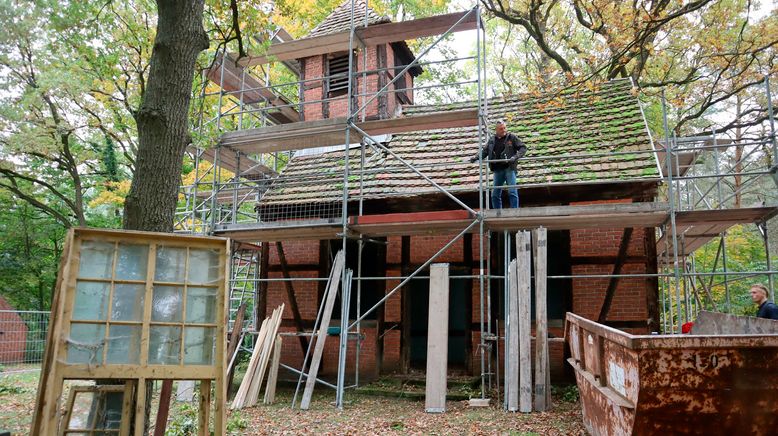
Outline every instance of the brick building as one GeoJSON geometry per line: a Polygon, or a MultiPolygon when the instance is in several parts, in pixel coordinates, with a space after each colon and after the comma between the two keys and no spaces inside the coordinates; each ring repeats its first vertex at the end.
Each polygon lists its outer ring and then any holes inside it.
{"type": "Polygon", "coordinates": [[[28,331],[27,326],[21,317],[7,301],[0,295],[0,364],[21,363],[25,361],[25,355],[27,344],[27,335],[28,331]]]}
{"type": "MultiPolygon", "coordinates": [[[[660,176],[651,138],[631,81],[616,80],[586,91],[564,91],[538,96],[509,96],[489,100],[489,124],[500,117],[527,144],[529,152],[517,168],[522,210],[558,206],[654,202],[660,176]]],[[[569,276],[650,273],[657,270],[655,227],[602,228],[590,217],[590,222],[568,227],[540,223],[549,228],[549,276],[548,295],[552,380],[561,377],[564,370],[563,321],[565,312],[571,311],[615,327],[645,333],[658,327],[658,284],[655,278],[573,278],[569,276]]],[[[348,212],[351,217],[415,214],[424,218],[459,208],[456,203],[396,159],[378,150],[349,144],[348,212]]],[[[326,286],[321,277],[327,278],[333,257],[343,243],[333,235],[332,239],[296,237],[269,244],[269,260],[262,277],[310,279],[291,282],[265,281],[257,310],[260,316],[286,302],[281,331],[311,330],[326,286]],[[299,313],[300,322],[295,322],[294,306],[299,313]]],[[[386,372],[425,368],[428,280],[413,280],[361,323],[360,374],[367,377],[386,372]]],[[[345,146],[297,153],[256,206],[261,221],[329,219],[337,227],[342,192],[345,146]]],[[[386,147],[472,208],[479,208],[479,167],[467,161],[478,152],[478,127],[453,127],[394,134],[383,138],[386,147]]],[[[365,312],[401,282],[390,277],[407,276],[453,239],[459,231],[430,227],[428,233],[371,235],[362,248],[361,276],[378,278],[361,282],[359,312],[365,312]]],[[[479,280],[452,278],[449,313],[449,370],[455,372],[478,374],[481,306],[479,280]]],[[[349,116],[345,82],[332,74],[343,70],[344,52],[301,58],[300,114],[305,121],[349,116]]],[[[503,275],[506,251],[504,233],[495,230],[482,235],[470,233],[458,239],[434,261],[450,263],[452,276],[479,275],[481,251],[492,275],[503,275]]],[[[354,82],[356,108],[364,102],[363,89],[375,93],[414,58],[406,43],[394,43],[367,47],[355,53],[355,71],[366,73],[354,82]]],[[[421,69],[415,66],[404,78],[365,108],[365,120],[460,110],[468,104],[415,106],[412,86],[421,69]]],[[[345,2],[312,31],[312,37],[348,29],[351,2],[345,2]]],[[[502,331],[502,280],[492,279],[490,288],[492,331],[502,331]]],[[[338,365],[338,335],[328,336],[321,372],[333,375],[338,365]]],[[[282,362],[299,367],[305,351],[300,340],[284,340],[282,362]]],[[[348,240],[346,265],[358,275],[357,240],[348,240]]],[[[368,9],[368,24],[373,25],[388,21],[368,9]]],[[[351,346],[346,371],[354,371],[355,352],[351,346]]],[[[356,23],[364,22],[364,5],[356,8],[356,23]]],[[[339,325],[340,310],[337,302],[331,326],[339,325]]],[[[352,297],[350,314],[358,313],[356,299],[352,297]]]]}

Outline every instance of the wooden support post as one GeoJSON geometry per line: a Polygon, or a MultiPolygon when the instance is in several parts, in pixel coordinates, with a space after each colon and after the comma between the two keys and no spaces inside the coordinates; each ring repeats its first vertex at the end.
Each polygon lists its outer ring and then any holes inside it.
{"type": "MultiPolygon", "coordinates": [[[[660,332],[659,297],[658,293],[659,285],[659,277],[648,277],[646,280],[646,302],[648,318],[648,324],[649,332],[660,332]]],[[[654,228],[644,228],[644,235],[645,270],[647,274],[657,274],[658,270],[657,261],[656,234],[654,228]]]]}
{"type": "Polygon", "coordinates": [[[449,264],[431,264],[430,269],[430,278],[427,355],[425,405],[426,412],[437,413],[445,412],[446,406],[448,339],[449,322],[448,317],[449,295],[449,264]]]}
{"type": "Polygon", "coordinates": [[[227,350],[226,357],[229,366],[227,370],[227,392],[229,392],[232,385],[234,373],[234,367],[237,361],[236,358],[233,362],[232,358],[235,354],[239,346],[239,341],[242,336],[242,333],[247,303],[242,303],[237,312],[235,322],[231,333],[230,334],[230,339],[227,350]]]}
{"type": "MultiPolygon", "coordinates": [[[[630,227],[624,229],[618,255],[613,270],[612,275],[619,275],[625,262],[633,231],[634,230],[630,227]]],[[[598,317],[598,322],[603,323],[607,321],[607,316],[611,306],[619,280],[619,277],[611,277],[605,294],[605,298],[598,317]]]]}
{"type": "Polygon", "coordinates": [[[506,353],[508,357],[508,364],[505,370],[505,393],[507,400],[508,410],[514,412],[518,411],[519,369],[519,347],[518,296],[517,261],[514,260],[510,262],[507,273],[508,279],[508,300],[506,303],[506,353]]]}
{"type": "MultiPolygon", "coordinates": [[[[288,280],[284,282],[288,299],[297,331],[301,333],[304,331],[301,315],[298,306],[292,281],[288,280]]],[[[291,278],[282,244],[279,240],[276,245],[283,276],[287,279],[291,278]]],[[[303,334],[298,336],[303,355],[308,350],[308,339],[303,334]]]]}
{"type": "MultiPolygon", "coordinates": [[[[321,240],[319,246],[318,277],[322,277],[329,276],[332,266],[330,256],[330,244],[329,240],[321,240]]],[[[323,281],[317,281],[317,294],[316,307],[320,307],[323,301],[328,283],[323,281]]]]}
{"type": "Polygon", "coordinates": [[[306,60],[303,58],[298,60],[300,67],[300,71],[299,75],[300,85],[298,88],[298,102],[299,100],[298,110],[300,121],[305,121],[305,97],[306,83],[305,78],[306,60]]]}
{"type": "MultiPolygon", "coordinates": [[[[259,274],[260,282],[255,287],[257,295],[256,296],[257,305],[255,308],[255,314],[254,318],[258,324],[266,317],[267,309],[267,290],[270,283],[265,280],[268,279],[269,267],[269,242],[262,242],[262,245],[260,255],[260,269],[259,274]]],[[[253,328],[257,328],[256,324],[253,328]]]]}
{"type": "MultiPolygon", "coordinates": [[[[198,436],[210,436],[209,424],[210,418],[211,381],[210,379],[200,381],[199,409],[198,430],[198,436]]],[[[219,434],[218,429],[216,434],[219,434]]]]}
{"type": "MultiPolygon", "coordinates": [[[[473,287],[474,280],[465,280],[465,310],[466,314],[465,337],[465,367],[469,372],[473,373],[473,355],[472,326],[475,321],[473,318],[473,287]]],[[[463,262],[466,268],[466,275],[472,274],[473,258],[472,241],[473,243],[473,235],[469,233],[463,236],[463,262]]]]}
{"type": "Polygon", "coordinates": [[[300,405],[301,409],[306,410],[310,407],[311,399],[324,349],[325,342],[330,321],[340,283],[342,269],[344,268],[344,255],[340,250],[336,256],[326,294],[325,295],[326,301],[319,327],[316,338],[314,353],[311,361],[311,365],[309,369],[304,392],[300,405]]]}
{"type": "MultiPolygon", "coordinates": [[[[400,354],[401,366],[401,373],[408,374],[410,367],[411,322],[411,306],[410,297],[411,299],[410,285],[407,284],[401,288],[401,350],[400,354]]],[[[411,236],[402,236],[401,241],[401,276],[404,277],[410,273],[410,262],[411,236]]]]}
{"type": "Polygon", "coordinates": [[[130,436],[131,421],[133,408],[133,397],[137,382],[136,380],[125,380],[125,387],[123,395],[122,415],[119,434],[122,436],[130,436]]]}
{"type": "Polygon", "coordinates": [[[269,372],[268,379],[263,402],[266,404],[273,404],[275,396],[278,372],[282,348],[282,338],[279,334],[275,340],[270,371],[269,372]]]}
{"type": "MultiPolygon", "coordinates": [[[[376,337],[375,360],[375,375],[380,376],[383,367],[384,351],[384,335],[386,330],[385,325],[386,314],[385,313],[385,305],[383,304],[376,309],[376,337]]],[[[386,265],[386,245],[379,245],[377,250],[376,257],[371,259],[377,266],[386,265]]],[[[377,289],[383,290],[381,298],[385,297],[386,289],[386,281],[377,281],[375,284],[377,289]]],[[[386,276],[385,266],[383,276],[386,276]]],[[[363,262],[363,271],[364,269],[364,260],[363,262]]]]}
{"type": "MultiPolygon", "coordinates": [[[[321,88],[322,92],[321,99],[322,111],[322,118],[326,119],[330,117],[329,94],[329,79],[323,79],[321,88]]],[[[323,77],[330,77],[328,55],[324,53],[321,57],[322,67],[322,71],[324,71],[323,77]]]]}
{"type": "Polygon", "coordinates": [[[70,229],[67,234],[64,243],[51,306],[49,326],[46,336],[46,344],[42,361],[35,408],[33,412],[31,431],[32,435],[55,433],[56,427],[49,426],[51,422],[56,423],[59,401],[61,397],[63,380],[58,373],[57,359],[65,355],[59,348],[65,344],[61,337],[63,320],[62,314],[65,306],[66,294],[62,285],[76,279],[76,269],[71,267],[69,260],[74,254],[75,249],[74,238],[74,230],[70,229]]]}
{"type": "Polygon", "coordinates": [[[146,412],[145,414],[146,404],[147,380],[144,378],[140,378],[137,385],[135,403],[134,435],[137,436],[145,436],[145,422],[146,412]]]}
{"type": "Polygon", "coordinates": [[[164,436],[168,419],[172,389],[173,380],[165,379],[162,383],[156,420],[154,430],[154,436],[164,436]]]}
{"type": "Polygon", "coordinates": [[[535,287],[536,318],[535,341],[535,369],[534,410],[539,411],[546,411],[549,405],[550,371],[549,363],[547,307],[547,233],[546,228],[535,229],[533,240],[535,287]]]}
{"type": "Polygon", "coordinates": [[[528,413],[532,411],[531,329],[531,316],[530,312],[531,302],[531,276],[530,272],[531,266],[531,248],[530,231],[519,231],[516,236],[518,301],[519,359],[519,411],[528,413]]]}

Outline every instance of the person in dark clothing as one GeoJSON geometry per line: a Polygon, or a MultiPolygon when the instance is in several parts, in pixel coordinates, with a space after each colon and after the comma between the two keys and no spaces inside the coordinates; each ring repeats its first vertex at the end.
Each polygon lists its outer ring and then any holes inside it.
{"type": "Polygon", "coordinates": [[[768,300],[769,296],[769,291],[767,287],[761,284],[753,284],[750,290],[750,294],[753,302],[758,305],[757,317],[769,319],[778,320],[778,305],[768,300]]]}
{"type": "Polygon", "coordinates": [[[502,209],[502,191],[507,188],[499,188],[504,185],[508,185],[508,195],[511,208],[519,208],[519,202],[518,190],[516,186],[516,176],[517,160],[526,154],[527,148],[517,136],[508,132],[504,121],[500,120],[496,123],[495,133],[479,153],[470,160],[472,163],[485,158],[489,160],[489,167],[493,174],[494,186],[491,193],[492,209],[502,209]]]}

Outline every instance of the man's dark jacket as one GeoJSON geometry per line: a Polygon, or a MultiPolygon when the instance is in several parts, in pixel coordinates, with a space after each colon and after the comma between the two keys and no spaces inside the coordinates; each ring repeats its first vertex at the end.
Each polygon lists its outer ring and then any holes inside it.
{"type": "Polygon", "coordinates": [[[766,301],[760,305],[758,310],[757,317],[769,319],[778,320],[778,306],[772,302],[766,301]]]}
{"type": "MultiPolygon", "coordinates": [[[[509,167],[516,171],[517,164],[517,160],[525,155],[527,151],[527,147],[523,143],[515,134],[510,133],[506,133],[505,138],[499,139],[494,135],[491,136],[486,145],[481,151],[480,156],[483,159],[493,160],[510,159],[508,163],[498,162],[490,162],[489,166],[492,171],[500,170],[509,167]],[[500,144],[504,139],[504,148],[501,153],[495,153],[495,146],[500,144]]],[[[477,154],[472,160],[473,162],[479,159],[477,154]]]]}

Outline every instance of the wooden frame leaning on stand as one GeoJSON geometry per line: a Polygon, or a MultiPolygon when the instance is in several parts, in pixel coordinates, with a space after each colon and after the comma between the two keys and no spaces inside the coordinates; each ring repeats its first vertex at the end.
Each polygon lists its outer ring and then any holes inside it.
{"type": "MultiPolygon", "coordinates": [[[[60,430],[60,406],[64,380],[122,380],[129,388],[125,389],[122,413],[124,418],[134,415],[134,435],[143,435],[148,425],[145,420],[147,380],[200,380],[200,410],[198,434],[208,436],[213,383],[213,433],[218,436],[225,434],[226,297],[229,275],[227,271],[230,248],[229,239],[160,233],[72,228],[67,235],[52,305],[51,318],[31,430],[32,435],[56,435],[60,430]]],[[[121,435],[130,435],[130,426],[122,424],[121,435]]]]}

